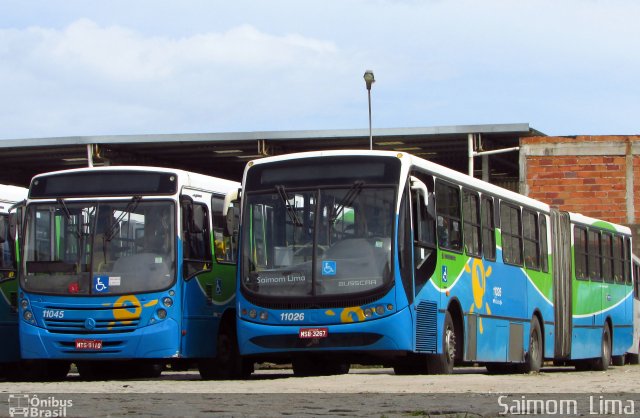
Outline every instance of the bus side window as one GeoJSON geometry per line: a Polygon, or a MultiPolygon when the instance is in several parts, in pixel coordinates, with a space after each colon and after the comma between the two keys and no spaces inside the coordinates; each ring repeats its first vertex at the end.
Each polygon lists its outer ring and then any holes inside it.
{"type": "Polygon", "coordinates": [[[616,234],[613,238],[613,254],[614,260],[613,271],[614,281],[619,282],[624,282],[624,262],[625,264],[623,249],[623,237],[616,234]]]}
{"type": "Polygon", "coordinates": [[[503,261],[508,264],[519,265],[523,265],[523,247],[522,224],[521,213],[520,208],[501,202],[500,205],[500,217],[502,238],[503,250],[503,261]]]}
{"type": "Polygon", "coordinates": [[[548,272],[548,256],[549,258],[548,250],[547,231],[548,233],[547,226],[546,215],[541,214],[539,218],[540,239],[541,269],[544,273],[548,272]]]}
{"type": "Polygon", "coordinates": [[[631,242],[630,238],[625,238],[624,243],[625,241],[624,262],[624,275],[626,284],[631,284],[631,276],[630,265],[632,261],[631,250],[631,242]]]}
{"type": "Polygon", "coordinates": [[[448,184],[439,180],[436,183],[436,198],[437,222],[438,242],[441,248],[445,248],[455,251],[462,251],[461,212],[460,190],[458,186],[448,184]]]}
{"type": "Polygon", "coordinates": [[[589,277],[593,280],[602,280],[602,262],[600,238],[600,232],[596,230],[590,229],[588,231],[588,255],[589,277]]]}
{"type": "Polygon", "coordinates": [[[613,259],[612,234],[607,232],[602,232],[601,239],[602,268],[602,276],[605,281],[610,282],[614,282],[613,271],[613,259]]]}
{"type": "Polygon", "coordinates": [[[493,197],[489,196],[483,196],[481,208],[482,212],[482,246],[485,259],[492,261],[495,261],[496,257],[496,248],[495,225],[495,215],[494,210],[493,197]]]}
{"type": "MultiPolygon", "coordinates": [[[[218,262],[231,263],[235,263],[237,250],[237,236],[229,235],[227,231],[226,224],[227,220],[224,214],[224,197],[218,196],[212,196],[212,212],[214,239],[215,257],[218,262]]],[[[228,210],[233,210],[231,206],[228,210]]],[[[233,201],[230,205],[234,205],[233,201]]]]}
{"type": "Polygon", "coordinates": [[[537,220],[538,218],[538,214],[529,210],[524,209],[523,212],[523,230],[524,246],[525,266],[526,268],[538,270],[540,265],[540,238],[539,225],[537,220]]]}
{"type": "Polygon", "coordinates": [[[481,236],[480,203],[478,193],[467,190],[463,190],[463,227],[465,248],[467,255],[478,257],[482,257],[481,236]]]}
{"type": "Polygon", "coordinates": [[[575,268],[575,275],[577,279],[582,279],[587,280],[589,276],[587,267],[588,263],[587,234],[587,229],[575,226],[574,229],[574,246],[575,268]]]}

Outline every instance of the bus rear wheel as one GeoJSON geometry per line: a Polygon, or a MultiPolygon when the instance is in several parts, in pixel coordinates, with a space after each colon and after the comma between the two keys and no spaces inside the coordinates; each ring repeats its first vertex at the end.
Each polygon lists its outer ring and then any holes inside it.
{"type": "Polygon", "coordinates": [[[611,361],[611,333],[609,327],[609,325],[605,323],[602,336],[601,345],[601,354],[600,358],[594,359],[592,362],[592,370],[601,371],[607,370],[611,361]]]}
{"type": "Polygon", "coordinates": [[[539,372],[541,368],[543,360],[543,353],[542,334],[540,324],[538,318],[534,316],[532,319],[530,328],[529,349],[525,359],[525,362],[522,366],[522,373],[539,372]]]}
{"type": "Polygon", "coordinates": [[[432,355],[428,355],[427,360],[427,368],[430,374],[451,374],[453,371],[455,361],[457,345],[455,328],[453,320],[449,311],[447,311],[445,317],[442,339],[442,354],[432,355]]]}

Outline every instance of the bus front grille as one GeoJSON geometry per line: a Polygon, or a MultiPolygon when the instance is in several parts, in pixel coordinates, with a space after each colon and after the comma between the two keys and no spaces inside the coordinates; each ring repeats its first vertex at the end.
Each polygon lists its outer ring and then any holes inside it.
{"type": "Polygon", "coordinates": [[[48,331],[54,333],[98,334],[125,332],[133,332],[139,326],[139,319],[125,321],[121,322],[111,319],[96,319],[90,324],[85,320],[79,319],[75,320],[53,319],[45,319],[45,326],[48,331]]]}

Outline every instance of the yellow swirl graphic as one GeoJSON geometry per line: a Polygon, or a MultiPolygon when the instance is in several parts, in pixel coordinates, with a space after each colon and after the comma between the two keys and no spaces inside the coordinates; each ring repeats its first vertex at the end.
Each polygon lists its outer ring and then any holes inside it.
{"type": "Polygon", "coordinates": [[[342,323],[347,323],[363,321],[365,320],[364,310],[360,307],[350,307],[342,310],[340,318],[342,323]]]}
{"type": "MultiPolygon", "coordinates": [[[[468,264],[464,266],[467,273],[471,273],[471,282],[474,301],[469,309],[470,313],[474,313],[474,311],[481,311],[484,305],[487,314],[491,316],[491,310],[488,302],[484,303],[484,299],[487,292],[487,285],[486,280],[491,274],[492,270],[490,266],[485,270],[483,263],[481,259],[473,259],[473,263],[471,269],[468,264]]],[[[484,331],[482,323],[482,318],[478,318],[478,325],[481,335],[484,331]]]]}
{"type": "Polygon", "coordinates": [[[141,305],[138,299],[133,295],[125,295],[116,300],[113,306],[113,314],[116,321],[120,322],[125,325],[131,324],[132,320],[139,318],[141,313],[142,309],[141,305]]]}

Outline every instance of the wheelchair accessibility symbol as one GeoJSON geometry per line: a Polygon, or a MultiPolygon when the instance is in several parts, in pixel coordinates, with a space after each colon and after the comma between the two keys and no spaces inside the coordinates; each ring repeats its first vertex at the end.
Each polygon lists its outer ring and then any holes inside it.
{"type": "Polygon", "coordinates": [[[336,262],[334,261],[323,261],[322,264],[322,275],[325,276],[332,276],[336,275],[336,262]]]}
{"type": "Polygon", "coordinates": [[[97,293],[103,293],[108,292],[109,288],[109,283],[108,276],[94,276],[93,283],[93,290],[97,293]]]}

